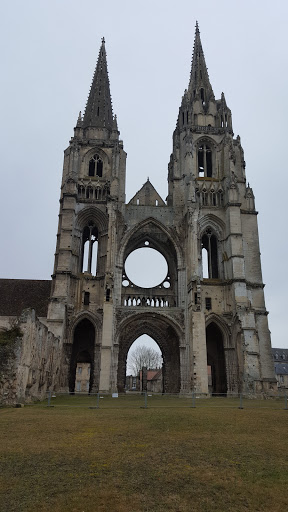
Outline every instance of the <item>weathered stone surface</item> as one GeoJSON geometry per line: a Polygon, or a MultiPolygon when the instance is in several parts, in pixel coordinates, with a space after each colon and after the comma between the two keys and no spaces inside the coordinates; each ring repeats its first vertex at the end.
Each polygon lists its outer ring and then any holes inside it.
{"type": "Polygon", "coordinates": [[[59,381],[62,353],[62,344],[60,339],[55,337],[48,329],[35,315],[35,310],[25,310],[17,322],[17,330],[16,328],[0,332],[0,340],[7,336],[7,332],[12,334],[8,343],[0,343],[0,403],[7,404],[45,398],[47,389],[53,390],[59,387],[59,381]]]}

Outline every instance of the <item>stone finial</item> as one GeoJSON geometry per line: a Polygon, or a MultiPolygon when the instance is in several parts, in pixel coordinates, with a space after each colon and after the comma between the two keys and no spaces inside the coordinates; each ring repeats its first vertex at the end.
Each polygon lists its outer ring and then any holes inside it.
{"type": "Polygon", "coordinates": [[[80,110],[78,117],[76,127],[82,127],[82,115],[80,110]]]}

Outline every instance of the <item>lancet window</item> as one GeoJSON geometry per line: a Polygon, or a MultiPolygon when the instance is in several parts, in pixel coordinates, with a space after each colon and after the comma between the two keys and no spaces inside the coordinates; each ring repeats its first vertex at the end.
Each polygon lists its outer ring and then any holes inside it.
{"type": "Polygon", "coordinates": [[[198,148],[198,173],[199,177],[212,177],[213,170],[212,157],[212,150],[209,144],[203,143],[198,148]]]}
{"type": "Polygon", "coordinates": [[[97,264],[98,242],[98,231],[96,226],[91,222],[83,229],[82,242],[82,261],[81,268],[82,272],[87,272],[96,275],[97,269],[97,264]]]}
{"type": "Polygon", "coordinates": [[[101,158],[100,158],[98,154],[96,154],[90,159],[89,164],[89,176],[95,176],[102,177],[103,173],[103,162],[101,158]]]}
{"type": "Polygon", "coordinates": [[[210,228],[207,228],[203,235],[201,240],[202,258],[202,263],[203,277],[206,278],[215,279],[219,277],[218,266],[218,246],[217,239],[210,228]]]}

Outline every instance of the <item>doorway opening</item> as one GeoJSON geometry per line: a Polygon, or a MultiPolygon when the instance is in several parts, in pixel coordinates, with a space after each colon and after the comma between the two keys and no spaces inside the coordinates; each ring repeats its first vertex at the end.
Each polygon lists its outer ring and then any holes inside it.
{"type": "Polygon", "coordinates": [[[126,381],[127,356],[130,348],[135,341],[143,335],[146,335],[156,342],[162,355],[163,364],[162,365],[162,382],[163,380],[162,392],[169,393],[180,393],[180,344],[179,335],[176,330],[166,318],[159,314],[152,312],[147,312],[139,314],[133,314],[121,327],[119,335],[118,370],[117,379],[117,383],[118,391],[122,393],[125,389],[126,381]]]}
{"type": "Polygon", "coordinates": [[[223,339],[222,333],[219,327],[213,322],[208,325],[206,329],[207,364],[208,376],[208,385],[210,393],[219,395],[227,393],[227,382],[225,358],[223,339]]]}
{"type": "Polygon", "coordinates": [[[163,362],[162,355],[159,345],[148,335],[142,335],[133,342],[128,352],[127,358],[125,391],[144,391],[158,393],[163,393],[163,383],[162,366],[163,362]]]}
{"type": "Polygon", "coordinates": [[[93,324],[87,319],[83,319],[76,327],[74,333],[72,350],[70,366],[69,387],[70,392],[80,391],[85,392],[91,392],[93,385],[94,361],[95,331],[93,324]]]}

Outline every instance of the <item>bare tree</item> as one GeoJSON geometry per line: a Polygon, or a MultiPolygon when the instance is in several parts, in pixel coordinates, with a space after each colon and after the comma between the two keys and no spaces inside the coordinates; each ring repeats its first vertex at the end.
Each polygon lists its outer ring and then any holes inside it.
{"type": "Polygon", "coordinates": [[[162,357],[160,353],[152,348],[146,347],[145,344],[137,347],[131,351],[128,357],[127,363],[127,367],[128,373],[136,376],[142,368],[142,367],[146,367],[148,369],[153,369],[162,367],[162,357]]]}

